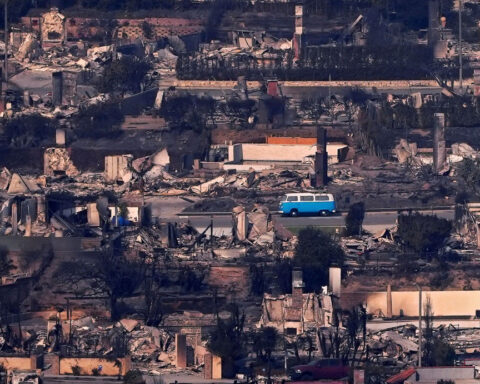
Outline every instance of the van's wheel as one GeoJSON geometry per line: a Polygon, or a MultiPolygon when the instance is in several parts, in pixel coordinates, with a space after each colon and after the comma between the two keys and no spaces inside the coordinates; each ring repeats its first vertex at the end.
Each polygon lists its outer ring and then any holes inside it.
{"type": "Polygon", "coordinates": [[[328,216],[329,212],[325,210],[322,210],[319,212],[320,216],[328,216]]]}
{"type": "Polygon", "coordinates": [[[298,215],[298,211],[296,209],[292,209],[290,212],[290,216],[293,217],[297,217],[298,215]]]}

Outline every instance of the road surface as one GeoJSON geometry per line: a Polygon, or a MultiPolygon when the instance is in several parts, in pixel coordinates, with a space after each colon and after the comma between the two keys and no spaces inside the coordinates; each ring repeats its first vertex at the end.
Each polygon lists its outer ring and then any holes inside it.
{"type": "Polygon", "coordinates": [[[44,377],[43,382],[45,384],[65,383],[78,384],[88,384],[105,383],[103,384],[112,383],[123,383],[123,381],[119,381],[117,377],[95,377],[91,376],[87,377],[76,377],[69,375],[62,376],[50,376],[44,377]]]}
{"type": "MultiPolygon", "coordinates": [[[[346,212],[342,215],[325,217],[312,216],[292,217],[274,216],[275,219],[285,226],[297,228],[306,226],[331,227],[341,227],[345,225],[346,212]]],[[[397,211],[391,212],[367,212],[364,221],[364,229],[371,232],[375,232],[395,225],[397,218],[397,211]]],[[[214,234],[218,236],[222,234],[227,235],[231,235],[231,226],[232,220],[230,215],[213,216],[214,228],[214,234]]],[[[211,216],[178,216],[178,222],[189,222],[198,230],[203,230],[210,224],[211,216]]],[[[424,214],[434,214],[440,217],[445,218],[450,220],[454,218],[454,210],[442,210],[436,211],[429,210],[421,212],[424,214]]]]}

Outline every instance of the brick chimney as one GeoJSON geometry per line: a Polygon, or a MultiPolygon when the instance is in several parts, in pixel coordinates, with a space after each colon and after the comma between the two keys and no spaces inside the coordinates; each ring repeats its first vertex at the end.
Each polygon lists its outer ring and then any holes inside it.
{"type": "Polygon", "coordinates": [[[296,309],[301,309],[303,306],[303,289],[304,285],[303,280],[303,275],[302,270],[296,269],[295,268],[292,272],[292,307],[296,309]]]}
{"type": "Polygon", "coordinates": [[[279,95],[278,82],[278,80],[274,79],[270,79],[272,80],[267,80],[267,93],[269,96],[276,97],[279,95]]]}
{"type": "Polygon", "coordinates": [[[391,284],[388,284],[387,287],[387,318],[392,318],[393,312],[392,307],[392,295],[391,284]]]}

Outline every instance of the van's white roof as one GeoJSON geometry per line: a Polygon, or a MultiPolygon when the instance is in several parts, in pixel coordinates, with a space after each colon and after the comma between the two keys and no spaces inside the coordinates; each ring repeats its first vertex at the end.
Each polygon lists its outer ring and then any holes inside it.
{"type": "Polygon", "coordinates": [[[333,199],[333,194],[324,193],[320,193],[311,192],[307,193],[287,193],[286,196],[305,196],[318,195],[322,195],[327,196],[331,199],[333,199]]]}

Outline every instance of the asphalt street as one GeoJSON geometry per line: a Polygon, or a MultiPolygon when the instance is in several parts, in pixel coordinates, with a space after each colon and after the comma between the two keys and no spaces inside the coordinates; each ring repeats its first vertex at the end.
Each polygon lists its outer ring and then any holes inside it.
{"type": "Polygon", "coordinates": [[[77,377],[65,375],[66,376],[58,376],[44,377],[43,382],[45,384],[65,383],[80,384],[85,384],[106,383],[104,384],[111,383],[120,383],[124,382],[115,377],[77,377]]]}
{"type": "MultiPolygon", "coordinates": [[[[331,227],[340,227],[345,225],[345,221],[346,213],[336,216],[321,217],[317,216],[285,217],[277,215],[273,217],[286,227],[302,227],[306,226],[331,227]]],[[[214,229],[214,234],[218,235],[222,234],[229,235],[231,230],[231,226],[232,220],[230,215],[223,216],[179,216],[177,221],[184,222],[189,222],[198,230],[202,230],[208,226],[213,217],[214,229]]],[[[395,210],[391,212],[367,212],[363,224],[365,229],[372,232],[378,231],[395,225],[398,214],[395,210]]],[[[454,219],[454,210],[423,210],[422,214],[434,214],[441,218],[454,219]]]]}

